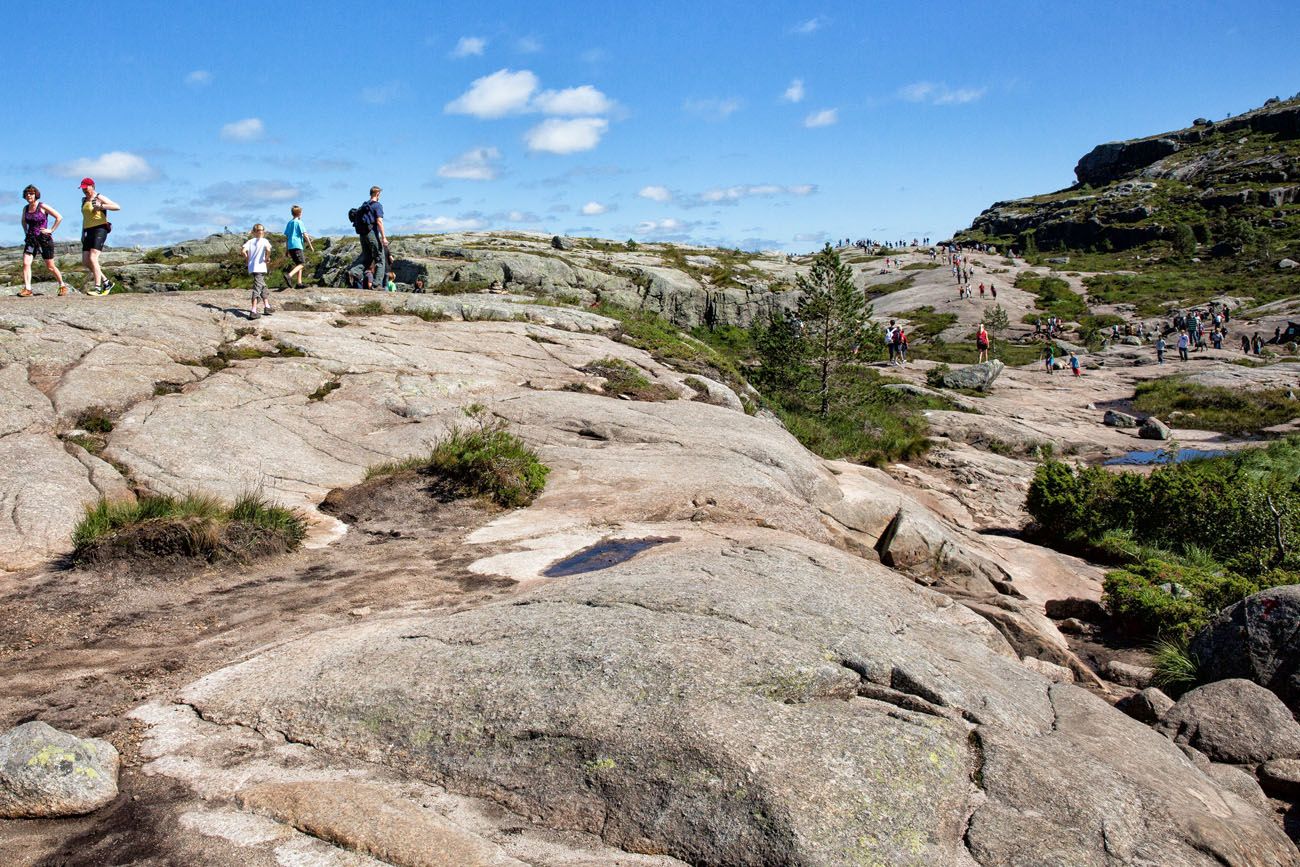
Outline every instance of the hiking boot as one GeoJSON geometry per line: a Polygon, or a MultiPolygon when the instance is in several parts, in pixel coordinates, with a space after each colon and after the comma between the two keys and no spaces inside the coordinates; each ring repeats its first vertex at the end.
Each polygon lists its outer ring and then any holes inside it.
{"type": "Polygon", "coordinates": [[[25,288],[16,294],[19,297],[31,297],[33,294],[30,289],[25,288]]]}
{"type": "Polygon", "coordinates": [[[66,296],[69,291],[69,287],[65,284],[60,284],[58,290],[58,296],[66,296]]]}
{"type": "Polygon", "coordinates": [[[100,294],[105,295],[110,294],[115,285],[112,281],[105,277],[101,285],[102,291],[100,294]]]}

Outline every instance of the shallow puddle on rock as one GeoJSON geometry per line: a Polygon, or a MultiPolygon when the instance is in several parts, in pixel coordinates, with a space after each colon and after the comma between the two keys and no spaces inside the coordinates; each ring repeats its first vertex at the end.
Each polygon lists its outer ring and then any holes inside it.
{"type": "Polygon", "coordinates": [[[1172,454],[1165,449],[1132,451],[1120,456],[1105,461],[1105,465],[1112,466],[1136,466],[1159,465],[1175,462],[1180,463],[1189,461],[1223,456],[1229,453],[1224,450],[1205,450],[1188,448],[1179,450],[1172,454]]]}
{"type": "Polygon", "coordinates": [[[576,575],[605,569],[629,560],[641,552],[656,546],[681,540],[678,536],[669,537],[647,537],[628,539],[607,539],[592,545],[554,563],[541,574],[546,577],[560,577],[576,575]]]}

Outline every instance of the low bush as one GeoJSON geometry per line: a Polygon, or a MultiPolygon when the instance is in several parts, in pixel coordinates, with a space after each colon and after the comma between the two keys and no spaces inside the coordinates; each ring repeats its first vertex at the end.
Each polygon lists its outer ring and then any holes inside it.
{"type": "Polygon", "coordinates": [[[945,387],[944,378],[947,374],[951,372],[951,367],[945,363],[940,363],[927,370],[925,377],[926,384],[931,387],[936,389],[945,387]]]}
{"type": "Polygon", "coordinates": [[[299,513],[268,502],[258,492],[249,492],[229,507],[213,496],[198,494],[176,497],[164,495],[145,495],[132,500],[111,500],[104,498],[89,506],[73,533],[73,563],[84,565],[149,558],[177,558],[202,561],[241,560],[295,549],[306,535],[306,522],[299,513]]]}
{"type": "Polygon", "coordinates": [[[1157,642],[1153,648],[1153,684],[1176,698],[1197,684],[1200,679],[1200,663],[1196,656],[1189,652],[1186,639],[1165,639],[1157,642]]]}
{"type": "Polygon", "coordinates": [[[1083,297],[1071,289],[1067,281],[1058,277],[1038,275],[1031,272],[1022,272],[1014,282],[1014,286],[1036,296],[1035,307],[1048,316],[1056,316],[1066,320],[1077,321],[1088,313],[1088,307],[1083,297]]]}
{"type": "Polygon", "coordinates": [[[1184,641],[1205,624],[1214,613],[1263,588],[1255,581],[1222,569],[1210,570],[1184,563],[1153,559],[1108,573],[1105,579],[1103,600],[1119,627],[1132,634],[1184,641]]]}

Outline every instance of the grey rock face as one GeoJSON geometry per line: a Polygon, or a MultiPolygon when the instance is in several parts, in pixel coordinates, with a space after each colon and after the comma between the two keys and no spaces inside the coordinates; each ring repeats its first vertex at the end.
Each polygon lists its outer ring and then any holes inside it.
{"type": "Polygon", "coordinates": [[[1156,724],[1176,703],[1161,690],[1155,687],[1148,687],[1120,701],[1116,706],[1121,710],[1138,721],[1151,725],[1156,724]]]}
{"type": "Polygon", "coordinates": [[[1300,799],[1300,759],[1284,758],[1267,761],[1258,770],[1258,779],[1264,791],[1272,796],[1289,800],[1300,799]]]}
{"type": "Polygon", "coordinates": [[[953,370],[943,376],[943,383],[946,388],[966,388],[984,391],[989,389],[1006,366],[999,360],[995,359],[989,361],[967,366],[953,370]]]}
{"type": "Polygon", "coordinates": [[[1162,718],[1158,728],[1178,743],[1195,747],[1212,760],[1238,764],[1254,764],[1277,758],[1292,758],[1300,756],[1300,728],[1290,712],[1274,694],[1250,681],[1242,679],[1229,679],[1208,684],[1188,692],[1162,718]]]}
{"type": "Polygon", "coordinates": [[[1293,710],[1300,709],[1300,586],[1290,585],[1268,589],[1253,595],[1221,611],[1193,638],[1189,649],[1200,661],[1204,676],[1209,679],[1245,678],[1272,690],[1293,710]]]}
{"type": "Polygon", "coordinates": [[[0,818],[28,818],[69,816],[89,813],[112,801],[117,795],[118,753],[112,745],[102,739],[82,739],[35,720],[18,726],[0,736],[0,818]]]}
{"type": "Polygon", "coordinates": [[[1139,425],[1137,418],[1129,414],[1113,410],[1107,410],[1104,415],[1103,420],[1103,424],[1110,427],[1121,428],[1135,428],[1139,425]]]}
{"type": "Polygon", "coordinates": [[[961,608],[866,561],[773,531],[732,529],[724,533],[692,533],[598,574],[559,580],[508,601],[449,616],[364,623],[283,646],[205,679],[185,692],[208,720],[239,722],[394,766],[463,793],[486,796],[550,826],[597,830],[611,845],[667,853],[692,863],[837,865],[858,862],[893,864],[1114,864],[1116,859],[1190,865],[1292,863],[1295,850],[1267,816],[1217,788],[1168,741],[1076,687],[1043,680],[968,631],[961,608]]]}
{"type": "Polygon", "coordinates": [[[1164,441],[1170,438],[1171,432],[1167,425],[1155,417],[1149,417],[1141,422],[1138,429],[1138,436],[1144,439],[1148,439],[1164,441]]]}

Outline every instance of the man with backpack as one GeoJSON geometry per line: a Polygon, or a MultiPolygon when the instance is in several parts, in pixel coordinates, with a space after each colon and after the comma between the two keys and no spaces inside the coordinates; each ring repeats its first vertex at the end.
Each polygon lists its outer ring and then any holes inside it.
{"type": "Polygon", "coordinates": [[[371,289],[375,286],[375,274],[385,274],[387,270],[387,253],[388,241],[383,221],[383,206],[378,202],[383,189],[374,185],[370,190],[370,198],[359,207],[351,210],[348,216],[361,241],[363,274],[361,288],[371,289]]]}

